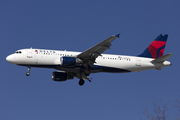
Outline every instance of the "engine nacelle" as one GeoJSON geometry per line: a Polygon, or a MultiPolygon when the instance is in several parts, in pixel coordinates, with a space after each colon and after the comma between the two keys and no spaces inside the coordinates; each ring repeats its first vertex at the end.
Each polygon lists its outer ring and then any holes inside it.
{"type": "Polygon", "coordinates": [[[74,76],[67,74],[69,73],[59,72],[53,72],[52,75],[52,79],[55,81],[65,81],[69,79],[74,79],[74,76]]]}
{"type": "Polygon", "coordinates": [[[83,62],[78,58],[72,57],[61,57],[60,60],[62,66],[76,66],[74,65],[79,64],[83,62]]]}

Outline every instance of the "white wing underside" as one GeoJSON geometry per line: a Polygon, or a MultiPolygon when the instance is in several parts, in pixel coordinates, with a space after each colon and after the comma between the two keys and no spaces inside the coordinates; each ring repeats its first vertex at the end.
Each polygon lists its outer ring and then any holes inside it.
{"type": "Polygon", "coordinates": [[[83,62],[84,63],[90,66],[91,68],[95,62],[95,60],[98,56],[102,56],[101,55],[105,50],[110,49],[111,43],[112,41],[118,37],[119,37],[119,33],[118,35],[111,36],[103,41],[90,48],[83,52],[78,55],[77,58],[80,58],[83,62]]]}
{"type": "MultiPolygon", "coordinates": [[[[101,55],[105,50],[110,49],[111,43],[112,41],[118,37],[119,37],[120,34],[111,36],[108,38],[99,43],[83,52],[76,56],[78,58],[83,61],[83,66],[87,68],[87,70],[90,66],[91,68],[95,62],[95,61],[98,56],[102,56],[101,55]]],[[[86,76],[84,72],[80,72],[82,73],[73,73],[75,77],[77,77],[79,79],[85,79],[91,82],[91,80],[87,75],[86,76]]]]}

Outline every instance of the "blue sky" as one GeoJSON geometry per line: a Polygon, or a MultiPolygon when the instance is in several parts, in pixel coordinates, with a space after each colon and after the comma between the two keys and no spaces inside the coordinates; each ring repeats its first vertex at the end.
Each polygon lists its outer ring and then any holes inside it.
{"type": "MultiPolygon", "coordinates": [[[[79,0],[75,1],[71,0],[61,1],[55,0],[51,1],[45,0],[15,0],[3,1],[0,2],[0,39],[1,57],[0,61],[1,65],[0,71],[1,73],[0,80],[0,120],[33,120],[39,120],[40,119],[47,120],[51,119],[56,120],[62,119],[67,120],[73,119],[84,120],[100,119],[107,120],[111,119],[114,120],[138,120],[145,117],[140,114],[145,107],[152,108],[152,101],[163,100],[164,103],[169,102],[169,107],[173,107],[174,99],[180,99],[179,75],[179,51],[180,13],[179,0],[153,0],[149,1],[141,0],[119,0],[89,1],[79,0]],[[93,78],[91,84],[87,81],[81,88],[78,84],[78,79],[71,80],[64,82],[56,82],[52,81],[51,76],[53,69],[32,68],[30,77],[26,77],[27,68],[13,65],[4,60],[8,55],[19,49],[32,47],[58,50],[83,51],[89,48],[110,36],[121,32],[121,37],[113,42],[110,50],[104,52],[108,53],[126,55],[139,55],[159,34],[164,33],[169,34],[167,43],[165,53],[174,53],[174,55],[168,60],[172,62],[172,66],[166,67],[160,71],[156,70],[143,71],[139,73],[114,74],[108,73],[91,74],[90,77],[93,78]]],[[[170,118],[174,114],[178,117],[177,109],[173,108],[169,114],[170,118]]]]}

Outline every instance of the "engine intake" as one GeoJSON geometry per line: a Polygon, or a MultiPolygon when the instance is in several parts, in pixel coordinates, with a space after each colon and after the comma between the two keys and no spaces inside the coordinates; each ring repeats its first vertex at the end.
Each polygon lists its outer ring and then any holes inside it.
{"type": "Polygon", "coordinates": [[[61,72],[53,72],[52,75],[52,79],[55,81],[65,81],[69,79],[74,79],[74,76],[71,75],[67,73],[61,72]]]}
{"type": "Polygon", "coordinates": [[[82,62],[79,58],[71,57],[61,57],[60,60],[62,66],[75,66],[77,64],[81,64],[82,62]]]}

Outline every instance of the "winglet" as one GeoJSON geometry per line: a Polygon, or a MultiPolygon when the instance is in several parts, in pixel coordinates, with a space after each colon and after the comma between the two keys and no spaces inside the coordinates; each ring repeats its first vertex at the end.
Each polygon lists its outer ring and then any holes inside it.
{"type": "Polygon", "coordinates": [[[119,38],[120,34],[115,35],[119,38]]]}

